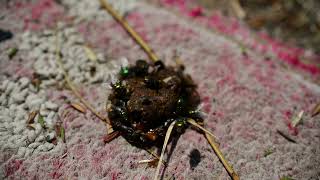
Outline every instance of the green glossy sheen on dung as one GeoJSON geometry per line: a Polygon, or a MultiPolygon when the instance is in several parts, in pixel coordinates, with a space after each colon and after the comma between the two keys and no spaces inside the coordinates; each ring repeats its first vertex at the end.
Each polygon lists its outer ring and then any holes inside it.
{"type": "Polygon", "coordinates": [[[177,102],[177,107],[176,108],[178,112],[183,112],[185,110],[186,102],[185,98],[181,97],[180,97],[177,102]]]}
{"type": "Polygon", "coordinates": [[[127,77],[129,74],[129,68],[127,67],[121,67],[120,71],[120,75],[123,77],[127,77]]]}

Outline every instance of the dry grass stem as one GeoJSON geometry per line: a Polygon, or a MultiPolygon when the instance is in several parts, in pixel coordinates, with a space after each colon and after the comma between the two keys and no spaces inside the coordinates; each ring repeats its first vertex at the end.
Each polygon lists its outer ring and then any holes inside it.
{"type": "Polygon", "coordinates": [[[318,103],[313,109],[311,115],[313,117],[319,114],[320,112],[320,103],[318,103]]]}
{"type": "Polygon", "coordinates": [[[216,135],[214,135],[209,131],[201,126],[196,122],[194,122],[196,121],[192,119],[188,119],[187,122],[188,122],[194,126],[200,129],[206,133],[207,133],[213,137],[213,138],[218,139],[214,136],[216,135]]]}
{"type": "Polygon", "coordinates": [[[84,108],[82,104],[78,103],[72,103],[70,104],[71,106],[72,107],[78,111],[82,113],[86,113],[86,109],[85,106],[84,108]]]}
{"type": "Polygon", "coordinates": [[[28,125],[34,123],[34,120],[39,111],[37,110],[35,111],[33,111],[29,114],[27,122],[28,125]]]}
{"type": "Polygon", "coordinates": [[[152,61],[156,62],[159,59],[153,51],[143,39],[139,35],[128,23],[128,22],[123,19],[116,10],[113,9],[111,5],[104,0],[100,0],[100,2],[102,6],[107,12],[111,14],[116,21],[119,22],[128,33],[141,47],[146,53],[152,61]]]}
{"type": "MultiPolygon", "coordinates": [[[[145,149],[146,151],[158,160],[161,158],[155,153],[151,150],[149,149],[145,149]]],[[[162,160],[161,163],[166,166],[166,161],[162,160]]]]}
{"type": "Polygon", "coordinates": [[[229,174],[232,178],[234,180],[238,180],[239,178],[239,177],[235,171],[234,171],[232,167],[225,158],[222,153],[217,142],[214,140],[216,139],[214,135],[209,131],[204,128],[198,124],[192,119],[188,119],[187,121],[194,126],[200,129],[205,132],[205,136],[207,139],[210,145],[218,157],[219,159],[222,163],[229,174]]]}
{"type": "Polygon", "coordinates": [[[236,16],[240,19],[244,19],[246,17],[246,13],[241,6],[240,2],[238,1],[240,0],[230,0],[230,5],[232,9],[236,16]]]}
{"type": "Polygon", "coordinates": [[[292,126],[295,127],[301,122],[303,118],[302,118],[304,114],[304,113],[303,109],[302,112],[301,110],[297,116],[293,116],[295,117],[292,119],[292,126]]]}
{"type": "MultiPolygon", "coordinates": [[[[170,138],[171,133],[176,122],[177,121],[173,121],[168,128],[168,130],[167,130],[164,142],[161,153],[160,157],[159,162],[162,162],[165,150],[166,150],[166,147],[170,138]]],[[[158,163],[157,170],[156,168],[156,173],[154,177],[154,180],[157,180],[160,172],[161,164],[162,163],[158,163]]]]}
{"type": "Polygon", "coordinates": [[[95,110],[92,106],[92,105],[87,102],[81,95],[74,84],[72,82],[69,77],[67,72],[64,67],[60,54],[60,50],[61,51],[59,42],[58,37],[58,32],[56,32],[56,59],[58,64],[60,68],[63,72],[65,80],[67,84],[76,97],[88,108],[93,114],[104,122],[108,124],[110,124],[109,119],[106,118],[101,115],[96,111],[95,110]]]}
{"type": "Polygon", "coordinates": [[[83,47],[88,58],[90,60],[94,62],[97,62],[97,58],[98,60],[97,56],[92,49],[88,46],[84,45],[83,47]]]}
{"type": "Polygon", "coordinates": [[[277,130],[277,133],[290,142],[294,143],[298,143],[296,141],[281,131],[279,130],[277,130]]]}

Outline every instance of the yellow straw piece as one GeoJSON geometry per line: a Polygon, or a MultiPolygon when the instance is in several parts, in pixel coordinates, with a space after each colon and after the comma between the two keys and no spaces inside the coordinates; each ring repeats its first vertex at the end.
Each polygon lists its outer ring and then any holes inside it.
{"type": "MultiPolygon", "coordinates": [[[[173,121],[168,128],[168,130],[167,130],[163,146],[161,154],[159,161],[160,162],[162,162],[164,153],[166,149],[166,147],[168,143],[171,133],[176,122],[177,121],[173,121]]],[[[155,176],[154,175],[154,180],[157,180],[160,172],[161,164],[162,163],[158,163],[155,176]]]]}
{"type": "Polygon", "coordinates": [[[198,128],[204,131],[205,132],[205,136],[207,139],[210,145],[218,157],[219,159],[222,163],[229,174],[232,178],[234,180],[238,180],[240,179],[238,175],[236,173],[231,166],[224,157],[222,153],[219,148],[219,146],[214,139],[216,139],[214,135],[209,131],[204,128],[198,124],[192,119],[189,119],[186,121],[198,128]]]}
{"type": "Polygon", "coordinates": [[[233,169],[232,167],[227,161],[224,157],[217,144],[212,138],[209,134],[205,133],[205,135],[210,145],[218,157],[233,180],[240,180],[239,176],[238,175],[233,169]]]}
{"type": "Polygon", "coordinates": [[[112,15],[115,20],[119,22],[128,33],[141,47],[146,53],[153,62],[155,62],[159,60],[159,59],[153,51],[147,44],[132,27],[121,17],[117,11],[113,9],[111,5],[104,0],[100,0],[100,2],[102,6],[106,11],[112,15]]]}
{"type": "Polygon", "coordinates": [[[107,124],[108,127],[110,123],[109,120],[101,115],[96,111],[95,110],[92,105],[85,100],[80,94],[76,87],[72,82],[65,68],[61,58],[60,53],[61,49],[58,36],[58,31],[56,31],[56,38],[55,42],[56,47],[55,52],[57,62],[59,67],[62,71],[64,75],[64,78],[67,84],[76,97],[90,110],[93,114],[107,124]]]}

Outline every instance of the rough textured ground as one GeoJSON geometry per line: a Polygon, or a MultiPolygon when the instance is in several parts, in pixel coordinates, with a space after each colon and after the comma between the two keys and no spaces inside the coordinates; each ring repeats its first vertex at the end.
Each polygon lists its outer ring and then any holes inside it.
{"type": "MultiPolygon", "coordinates": [[[[0,119],[0,178],[19,179],[151,179],[156,170],[137,161],[152,158],[149,154],[128,144],[122,137],[106,144],[102,141],[107,129],[104,124],[89,112],[82,113],[70,107],[70,102],[79,102],[69,90],[64,88],[61,71],[58,67],[55,55],[56,39],[61,46],[62,59],[71,78],[78,86],[83,96],[99,111],[104,113],[106,99],[110,90],[108,86],[120,66],[146,56],[126,34],[99,6],[98,1],[61,0],[61,1],[42,0],[11,2],[0,6],[0,28],[14,32],[14,38],[0,43],[0,85],[1,100],[0,119]],[[27,120],[29,112],[38,108],[44,119],[44,129],[37,116],[33,128],[27,128],[27,120]],[[84,45],[89,45],[97,53],[98,61],[91,61],[85,52],[84,45]],[[59,125],[65,128],[65,142],[63,142],[54,129],[54,125],[59,125]],[[11,60],[7,57],[8,48],[16,47],[20,50],[11,60]],[[32,83],[34,73],[38,74],[41,84],[32,83]],[[54,136],[59,140],[55,143],[51,141],[54,136]]],[[[183,7],[183,1],[160,1],[161,7],[157,4],[148,4],[144,2],[113,0],[114,4],[134,27],[150,44],[164,61],[170,64],[177,53],[186,65],[186,69],[199,85],[199,90],[202,100],[201,110],[206,113],[206,125],[219,139],[221,149],[242,179],[278,179],[284,176],[289,176],[295,179],[320,179],[320,124],[319,117],[310,118],[310,111],[316,103],[320,101],[320,87],[304,79],[304,75],[314,80],[319,78],[319,69],[302,63],[296,58],[302,54],[312,57],[318,57],[303,50],[286,47],[269,38],[264,38],[268,43],[257,41],[249,30],[233,21],[222,20],[220,14],[210,17],[199,17],[196,10],[183,7]],[[302,123],[295,128],[290,125],[291,118],[302,110],[306,111],[302,123]],[[291,136],[297,143],[291,143],[277,133],[277,129],[291,136]],[[248,45],[245,53],[234,38],[248,45]],[[282,66],[283,62],[298,71],[291,72],[282,66]],[[266,156],[266,151],[273,152],[266,156]],[[207,30],[213,28],[214,32],[207,30]]],[[[163,175],[165,179],[229,179],[228,175],[210,148],[203,136],[189,129],[177,142],[163,175]],[[193,149],[198,149],[201,154],[201,160],[196,167],[191,168],[189,155],[193,149]]]]}

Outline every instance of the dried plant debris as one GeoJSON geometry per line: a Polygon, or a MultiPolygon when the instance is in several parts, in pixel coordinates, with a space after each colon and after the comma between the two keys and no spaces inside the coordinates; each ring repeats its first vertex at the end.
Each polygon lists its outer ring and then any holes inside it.
{"type": "Polygon", "coordinates": [[[202,121],[200,115],[195,111],[200,101],[200,97],[196,91],[196,86],[193,82],[190,76],[184,74],[182,69],[173,67],[166,67],[160,60],[154,64],[150,64],[143,60],[138,60],[134,66],[125,67],[121,68],[118,81],[111,84],[113,90],[109,97],[108,111],[108,115],[114,130],[119,131],[124,138],[130,143],[139,147],[143,147],[157,145],[162,146],[165,134],[170,123],[176,120],[176,126],[173,133],[182,133],[187,126],[187,117],[202,121]]]}
{"type": "Polygon", "coordinates": [[[78,103],[72,103],[70,104],[71,106],[72,107],[78,111],[82,113],[86,113],[86,109],[82,104],[78,103]]]}
{"type": "Polygon", "coordinates": [[[293,143],[297,143],[295,140],[290,137],[288,136],[290,135],[287,135],[281,131],[280,130],[276,130],[278,131],[276,132],[288,141],[293,143]]]}
{"type": "Polygon", "coordinates": [[[313,109],[311,115],[312,117],[317,116],[320,112],[320,103],[318,103],[313,109]]]}
{"type": "MultiPolygon", "coordinates": [[[[58,36],[59,42],[63,42],[61,45],[61,60],[70,78],[70,80],[76,84],[88,84],[95,83],[110,82],[112,78],[119,70],[122,64],[126,66],[127,62],[125,58],[118,59],[106,59],[102,53],[94,53],[93,50],[88,47],[84,50],[85,43],[83,37],[79,34],[75,28],[66,27],[62,24],[58,24],[59,34],[58,36]]],[[[27,52],[27,58],[34,59],[33,67],[35,74],[34,83],[41,88],[46,88],[54,86],[59,87],[64,87],[64,77],[63,70],[59,68],[59,65],[56,60],[56,40],[55,31],[47,30],[40,33],[32,33],[28,31],[22,34],[21,42],[18,47],[18,48],[27,52]]]]}
{"type": "Polygon", "coordinates": [[[94,52],[90,47],[85,45],[86,46],[83,46],[84,49],[89,60],[94,61],[92,62],[97,62],[97,58],[98,59],[96,54],[94,52]]]}
{"type": "Polygon", "coordinates": [[[34,120],[36,116],[39,112],[38,110],[34,110],[36,111],[32,111],[29,115],[28,117],[27,124],[33,124],[34,122],[34,120]]]}
{"type": "Polygon", "coordinates": [[[46,136],[54,137],[54,125],[57,120],[58,105],[48,100],[44,91],[42,90],[37,91],[36,87],[32,84],[30,79],[24,77],[11,80],[9,79],[2,81],[0,85],[0,127],[1,131],[0,142],[0,150],[2,151],[6,149],[14,149],[18,151],[18,157],[26,157],[32,154],[36,154],[41,152],[48,151],[56,147],[54,144],[46,140],[46,136]],[[25,139],[25,141],[21,141],[21,139],[25,139]]]}
{"type": "Polygon", "coordinates": [[[152,159],[148,160],[142,160],[137,163],[142,164],[147,163],[148,165],[148,167],[153,167],[153,168],[157,167],[159,160],[160,159],[152,159]]]}
{"type": "Polygon", "coordinates": [[[240,2],[238,1],[240,0],[232,0],[231,2],[230,0],[230,5],[235,15],[240,19],[244,19],[246,15],[246,13],[241,6],[240,2]]]}
{"type": "Polygon", "coordinates": [[[302,111],[299,112],[299,114],[293,117],[292,122],[291,122],[293,127],[295,127],[302,121],[304,113],[303,109],[302,111]]]}
{"type": "Polygon", "coordinates": [[[264,157],[266,157],[270,155],[274,152],[273,149],[269,148],[265,150],[264,153],[264,157]]]}

